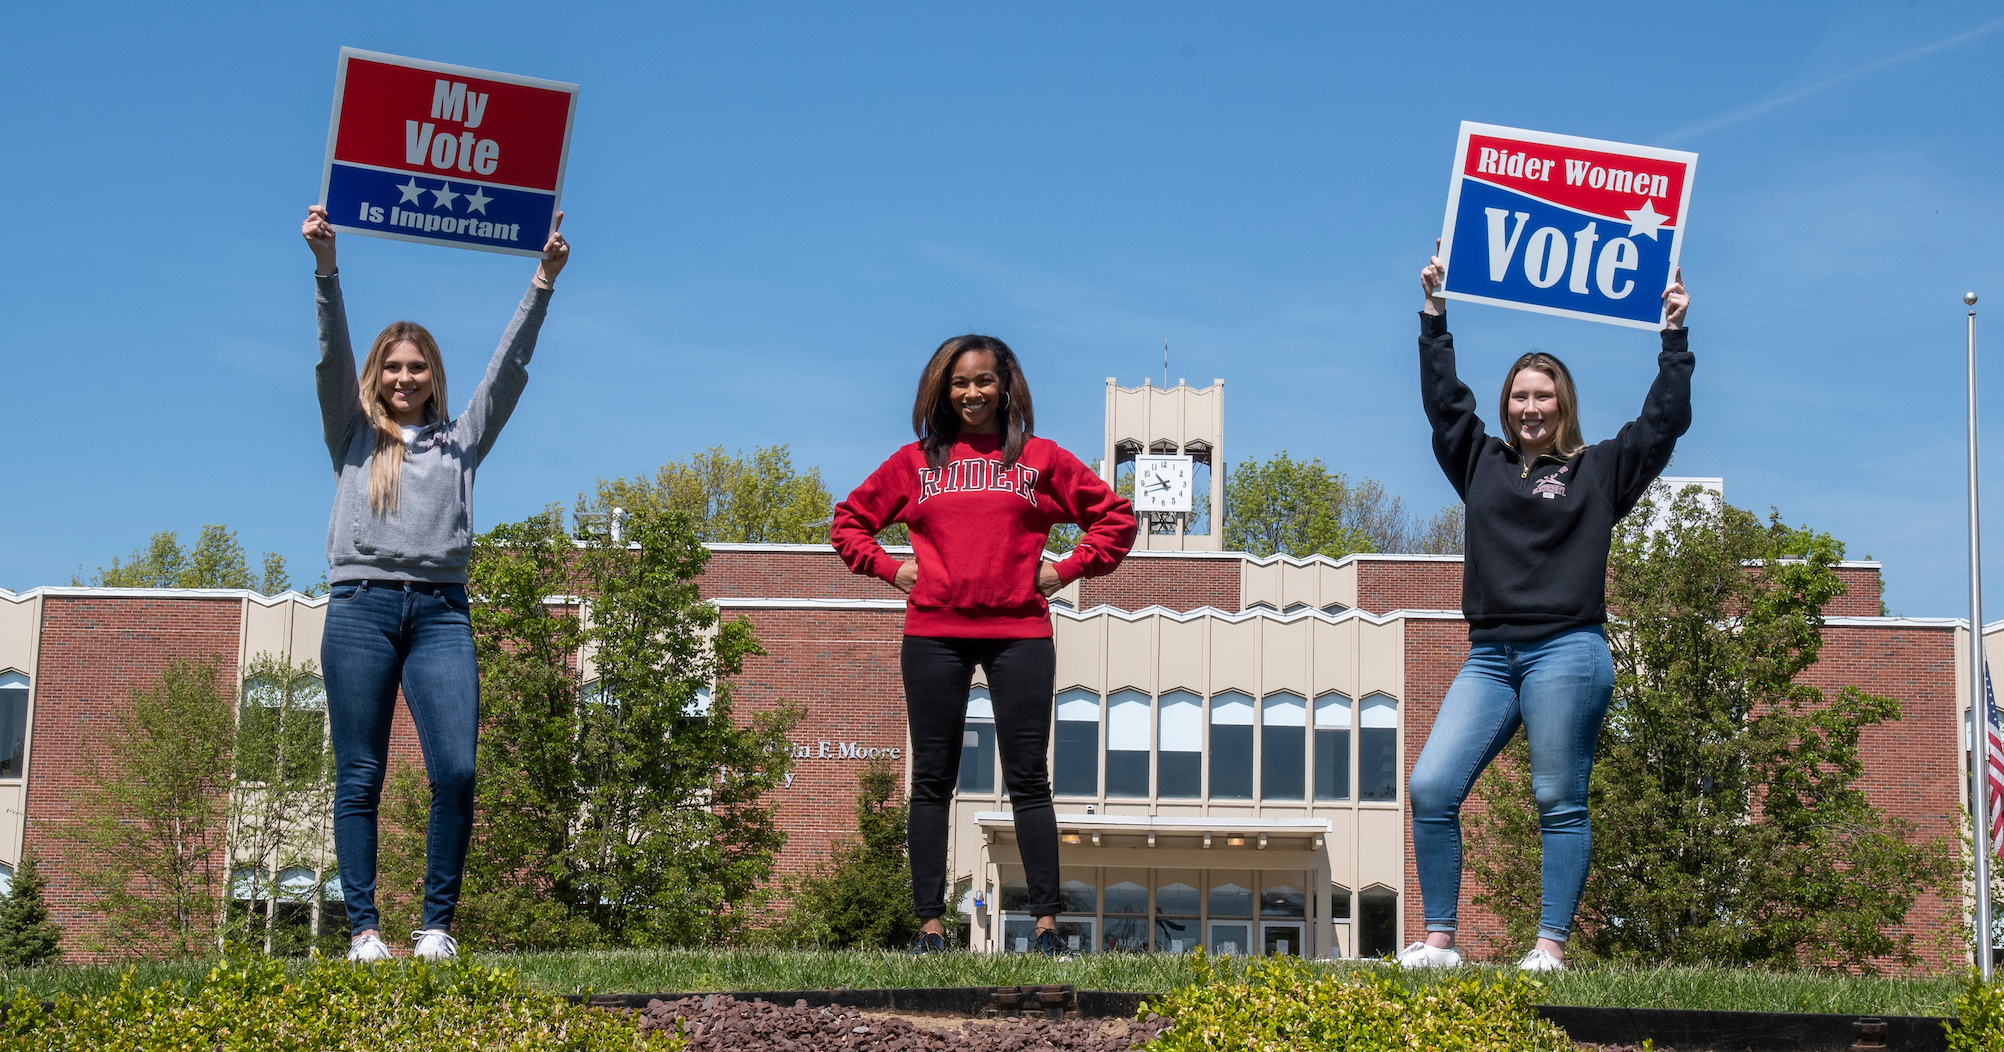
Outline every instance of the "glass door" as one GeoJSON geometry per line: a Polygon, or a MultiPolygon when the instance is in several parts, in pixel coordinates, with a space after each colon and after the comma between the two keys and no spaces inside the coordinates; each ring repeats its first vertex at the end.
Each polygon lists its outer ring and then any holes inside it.
{"type": "Polygon", "coordinates": [[[1262,926],[1263,954],[1270,955],[1303,957],[1303,943],[1304,925],[1300,923],[1266,923],[1262,926]]]}
{"type": "Polygon", "coordinates": [[[1004,914],[1002,920],[1002,950],[1006,953],[1027,953],[1031,952],[1035,926],[1035,917],[1025,914],[1004,914]]]}
{"type": "Polygon", "coordinates": [[[1248,954],[1251,943],[1252,924],[1247,921],[1215,921],[1210,923],[1208,944],[1210,953],[1223,956],[1242,956],[1248,954]]]}
{"type": "Polygon", "coordinates": [[[1096,920],[1092,918],[1077,918],[1060,916],[1057,921],[1057,934],[1061,951],[1068,953],[1086,953],[1095,951],[1096,920]]]}

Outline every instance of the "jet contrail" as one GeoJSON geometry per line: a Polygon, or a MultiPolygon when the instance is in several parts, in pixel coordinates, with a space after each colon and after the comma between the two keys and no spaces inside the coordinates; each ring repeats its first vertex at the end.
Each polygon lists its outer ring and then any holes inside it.
{"type": "Polygon", "coordinates": [[[1661,137],[1660,141],[1666,144],[1693,137],[1744,121],[1782,107],[1851,79],[1887,68],[1933,52],[1954,47],[2004,27],[2004,17],[1965,32],[1891,57],[1885,58],[1782,95],[1736,110],[1711,120],[1680,129],[1661,137]]]}

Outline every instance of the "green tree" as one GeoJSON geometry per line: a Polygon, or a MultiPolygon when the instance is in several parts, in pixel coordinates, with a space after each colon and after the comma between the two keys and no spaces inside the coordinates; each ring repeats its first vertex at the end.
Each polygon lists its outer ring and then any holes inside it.
{"type": "Polygon", "coordinates": [[[24,855],[14,876],[8,896],[0,904],[0,967],[16,968],[37,966],[59,957],[62,929],[50,920],[45,902],[46,879],[41,875],[38,856],[31,850],[24,855]]]}
{"type": "Polygon", "coordinates": [[[1284,451],[1264,463],[1248,457],[1226,477],[1224,543],[1227,550],[1244,551],[1259,557],[1280,553],[1301,557],[1317,554],[1338,558],[1356,552],[1372,551],[1370,538],[1363,530],[1343,524],[1337,510],[1348,489],[1346,479],[1318,459],[1297,461],[1284,451]]]}
{"type": "Polygon", "coordinates": [[[100,567],[87,583],[78,575],[73,575],[71,584],[101,587],[147,588],[245,588],[272,596],[291,587],[283,557],[273,552],[262,553],[262,575],[252,574],[235,532],[220,524],[203,525],[193,549],[183,549],[174,530],[154,534],[146,546],[136,550],[123,561],[114,556],[110,567],[100,567]]]}
{"type": "Polygon", "coordinates": [[[833,845],[828,860],[799,882],[789,933],[793,941],[835,948],[902,948],[914,940],[920,925],[913,913],[910,868],[906,848],[908,806],[900,790],[900,775],[884,760],[873,760],[860,777],[856,804],[857,838],[833,845]]]}
{"type": "MultiPolygon", "coordinates": [[[[297,664],[273,655],[261,655],[245,666],[236,731],[233,778],[229,800],[230,855],[233,866],[230,935],[240,944],[261,946],[266,953],[296,955],[305,953],[313,942],[309,917],[285,917],[280,903],[304,899],[308,905],[323,898],[334,878],[327,848],[332,832],[332,774],[324,686],[313,661],[297,664]],[[286,881],[287,873],[316,873],[310,889],[286,881]]],[[[345,932],[322,934],[323,951],[345,950],[345,932]]]]}
{"type": "Polygon", "coordinates": [[[1358,550],[1386,553],[1428,554],[1463,554],[1463,506],[1458,502],[1442,509],[1429,519],[1422,521],[1405,507],[1403,499],[1393,494],[1378,480],[1367,478],[1339,485],[1330,498],[1337,527],[1367,538],[1369,546],[1358,550]]]}
{"type": "Polygon", "coordinates": [[[574,509],[582,521],[602,522],[615,507],[634,514],[643,510],[686,513],[700,541],[719,543],[825,543],[834,502],[816,467],[799,473],[792,467],[788,446],[759,447],[749,457],[714,446],[683,461],[672,461],[660,467],[652,478],[600,480],[593,494],[579,496],[574,509]]]}
{"type": "MultiPolygon", "coordinates": [[[[455,931],[490,948],[694,944],[727,938],[746,926],[784,840],[769,795],[793,764],[787,734],[801,713],[791,706],[738,719],[731,684],[747,657],[762,653],[748,620],[723,621],[694,585],[709,557],[688,514],[641,505],[631,512],[620,545],[601,534],[578,545],[564,533],[557,509],[479,537],[470,572],[475,636],[482,674],[483,729],[479,750],[476,824],[455,931]],[[563,611],[563,596],[583,596],[582,611],[563,611]]],[[[407,769],[395,781],[388,810],[396,834],[385,844],[387,898],[392,918],[409,919],[423,871],[424,785],[407,769]]]]}
{"type": "MultiPolygon", "coordinates": [[[[1591,778],[1592,866],[1572,947],[1589,959],[1866,969],[1874,959],[1917,960],[1912,934],[1894,932],[1926,888],[1950,889],[1955,851],[1945,842],[1921,842],[1910,825],[1873,807],[1861,787],[1860,731],[1900,716],[1897,702],[1846,686],[1833,697],[1800,681],[1820,656],[1823,607],[1846,588],[1834,569],[1844,547],[1832,537],[1702,500],[1695,486],[1674,497],[1670,526],[1657,535],[1648,531],[1653,506],[1646,501],[1618,527],[1610,556],[1608,603],[1616,685],[1591,778]]],[[[1486,889],[1476,899],[1506,919],[1514,941],[1528,944],[1538,913],[1538,835],[1522,743],[1482,781],[1488,814],[1471,820],[1471,864],[1486,889]]]]}
{"type": "Polygon", "coordinates": [[[106,922],[105,945],[135,950],[154,949],[172,956],[193,956],[210,949],[227,859],[227,813],[235,730],[234,691],[224,679],[222,656],[173,660],[147,689],[133,689],[126,711],[106,730],[101,745],[85,742],[84,785],[74,794],[71,865],[106,922]]]}

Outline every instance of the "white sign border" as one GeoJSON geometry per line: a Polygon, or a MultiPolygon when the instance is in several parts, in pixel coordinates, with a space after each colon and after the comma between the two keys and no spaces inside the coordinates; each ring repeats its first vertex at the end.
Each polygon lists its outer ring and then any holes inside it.
{"type": "MultiPolygon", "coordinates": [[[[567,171],[571,135],[574,128],[579,85],[574,84],[345,47],[339,49],[336,80],[318,203],[324,210],[327,204],[349,59],[355,58],[468,78],[488,80],[568,93],[569,100],[556,184],[554,188],[552,216],[562,208],[562,193],[567,171]]],[[[350,226],[333,220],[330,215],[329,224],[335,231],[399,241],[535,258],[543,257],[542,248],[524,249],[478,244],[350,226]]]]}
{"type": "MultiPolygon", "coordinates": [[[[1674,279],[1679,265],[1683,237],[1686,229],[1698,157],[1696,153],[1467,121],[1460,125],[1441,237],[1440,256],[1444,261],[1451,260],[1456,217],[1471,134],[1482,134],[1550,145],[1585,149],[1680,162],[1685,165],[1685,176],[1669,259],[1669,277],[1674,279]]],[[[1655,322],[1637,321],[1588,312],[1532,304],[1443,289],[1439,292],[1442,298],[1660,332],[1666,325],[1661,310],[1655,322]]]]}

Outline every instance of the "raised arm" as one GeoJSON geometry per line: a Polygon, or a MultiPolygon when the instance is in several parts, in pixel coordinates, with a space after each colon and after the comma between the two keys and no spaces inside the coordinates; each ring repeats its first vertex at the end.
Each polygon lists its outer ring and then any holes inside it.
{"type": "Polygon", "coordinates": [[[1471,390],[1458,379],[1452,335],[1446,328],[1445,300],[1436,294],[1444,282],[1444,267],[1438,255],[1438,239],[1435,254],[1420,274],[1425,299],[1420,318],[1419,355],[1422,404],[1432,430],[1432,441],[1437,460],[1458,496],[1466,497],[1466,487],[1486,441],[1485,428],[1475,412],[1475,399],[1471,390]]]}
{"type": "Polygon", "coordinates": [[[453,423],[461,442],[471,450],[476,468],[489,453],[527,385],[527,371],[558,275],[567,262],[570,249],[560,230],[563,215],[560,211],[544,248],[544,256],[528,290],[503,335],[488,368],[465,409],[453,423]]]}
{"type": "Polygon", "coordinates": [[[312,205],[300,231],[316,259],[316,303],[320,357],[315,369],[316,390],[323,420],[323,436],[336,472],[340,469],[355,430],[362,422],[356,366],[336,266],[335,233],[327,221],[325,207],[312,205]]]}
{"type": "Polygon", "coordinates": [[[1688,330],[1683,325],[1690,299],[1681,279],[1681,267],[1663,297],[1666,307],[1666,327],[1662,330],[1658,372],[1637,418],[1623,426],[1611,442],[1617,515],[1626,515],[1670,461],[1676,442],[1691,425],[1690,380],[1696,361],[1688,348],[1688,330]]]}

